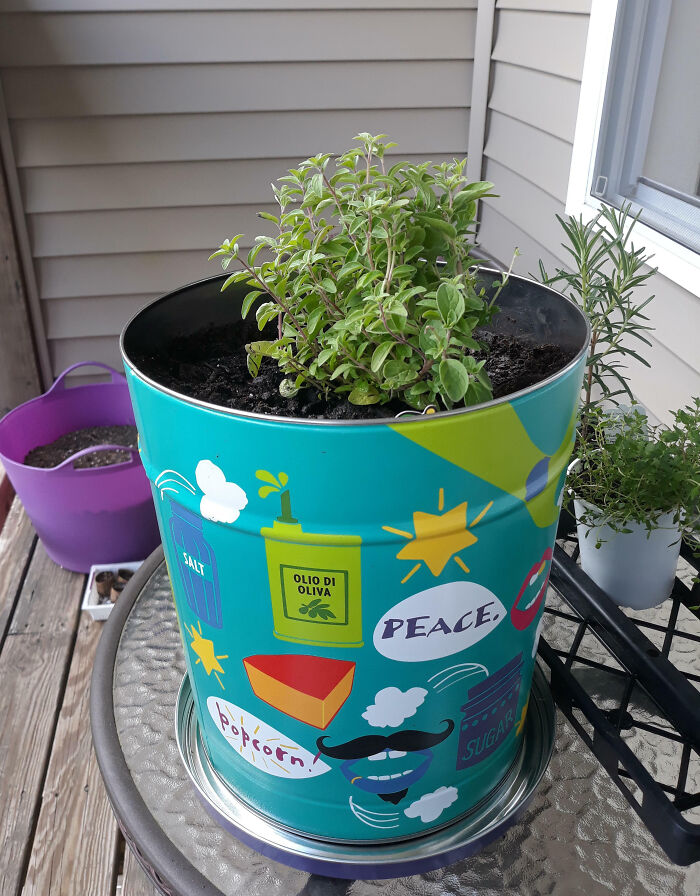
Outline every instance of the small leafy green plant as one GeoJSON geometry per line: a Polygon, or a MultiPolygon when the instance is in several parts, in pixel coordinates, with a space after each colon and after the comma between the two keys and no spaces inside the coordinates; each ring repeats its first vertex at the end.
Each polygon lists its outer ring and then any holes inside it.
{"type": "Polygon", "coordinates": [[[658,527],[660,518],[671,512],[674,523],[690,543],[697,543],[700,532],[700,399],[695,398],[692,403],[674,413],[674,423],[669,426],[652,426],[637,405],[625,411],[604,410],[599,407],[588,409],[588,438],[579,441],[576,462],[569,473],[568,486],[578,499],[585,502],[582,522],[589,528],[606,524],[617,532],[628,532],[628,523],[644,525],[649,532],[658,527]]]}
{"type": "Polygon", "coordinates": [[[465,160],[436,165],[401,162],[387,167],[384,153],[396,144],[383,142],[384,136],[358,135],[359,145],[338,157],[332,172],[331,155],[321,154],[302,162],[273,187],[280,215],[261,213],[278,231],[272,236],[259,236],[244,258],[239,247],[240,235],[224,242],[211,258],[220,258],[225,271],[235,259],[241,266],[223,284],[244,283],[252,287],[241,306],[244,318],[254,306],[260,330],[276,321],[276,338],[258,340],[247,345],[249,371],[256,377],[264,358],[274,359],[285,375],[279,390],[289,397],[308,385],[327,397],[331,392],[345,393],[353,404],[385,403],[395,397],[419,411],[431,405],[447,408],[487,401],[493,393],[482,361],[472,355],[482,347],[473,333],[492,319],[507,274],[487,289],[476,273],[471,243],[477,200],[491,195],[491,182],[468,183],[464,175],[465,160]]]}
{"type": "Polygon", "coordinates": [[[605,205],[591,221],[585,223],[581,217],[557,218],[568,240],[563,246],[573,261],[573,270],[559,269],[549,276],[540,260],[540,275],[542,282],[568,294],[589,317],[592,333],[584,377],[582,403],[582,435],[587,432],[589,411],[605,403],[616,404],[619,396],[624,395],[633,398],[624,370],[624,358],[633,358],[648,367],[648,363],[633,346],[633,339],[650,346],[644,332],[650,329],[643,311],[654,296],[637,301],[636,291],[647,284],[656,269],[644,270],[650,259],[643,248],[636,249],[630,241],[636,218],[630,216],[630,205],[618,210],[605,205]]]}

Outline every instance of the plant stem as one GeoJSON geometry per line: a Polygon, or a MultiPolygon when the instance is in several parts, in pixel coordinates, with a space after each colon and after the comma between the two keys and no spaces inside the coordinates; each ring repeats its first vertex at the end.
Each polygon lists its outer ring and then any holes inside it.
{"type": "MultiPolygon", "coordinates": [[[[590,362],[587,366],[586,374],[585,397],[585,406],[588,407],[590,406],[592,390],[593,376],[593,368],[590,362]]],[[[598,336],[598,331],[592,331],[591,343],[589,353],[589,358],[594,355],[598,336]]]]}
{"type": "MultiPolygon", "coordinates": [[[[337,192],[335,190],[326,176],[325,172],[322,174],[323,180],[330,192],[335,202],[341,220],[344,224],[344,215],[337,192]]],[[[354,235],[350,233],[349,228],[345,228],[346,234],[357,248],[357,241],[354,235]]]]}
{"type": "Polygon", "coordinates": [[[398,342],[406,345],[410,345],[413,351],[417,353],[425,363],[428,359],[421,349],[416,346],[411,344],[405,337],[391,329],[387,321],[384,307],[381,301],[378,303],[378,307],[380,314],[380,318],[384,327],[388,334],[398,342]]]}
{"type": "MultiPolygon", "coordinates": [[[[309,346],[314,347],[314,341],[309,339],[308,335],[304,331],[291,310],[280,297],[270,291],[266,284],[258,275],[255,270],[248,265],[243,259],[239,258],[239,260],[242,265],[267,294],[271,296],[280,306],[285,314],[286,314],[301,337],[309,346]]],[[[318,355],[318,350],[316,347],[316,352],[318,355]]]]}
{"type": "Polygon", "coordinates": [[[314,272],[313,267],[309,264],[307,267],[313,281],[317,287],[326,307],[336,313],[336,319],[339,320],[343,318],[343,314],[336,304],[330,299],[326,292],[322,287],[314,272]]]}
{"type": "Polygon", "coordinates": [[[338,344],[338,348],[346,358],[353,362],[354,366],[358,367],[365,372],[371,375],[371,371],[357,358],[349,353],[339,342],[338,344]]]}

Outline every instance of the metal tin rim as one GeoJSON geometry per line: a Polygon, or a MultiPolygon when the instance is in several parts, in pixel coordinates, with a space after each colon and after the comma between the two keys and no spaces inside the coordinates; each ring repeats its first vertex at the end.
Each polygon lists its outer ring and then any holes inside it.
{"type": "Polygon", "coordinates": [[[554,745],[555,715],[553,700],[542,670],[536,664],[520,758],[492,794],[466,816],[430,834],[391,842],[350,844],[319,840],[298,833],[267,819],[240,799],[227,787],[216,781],[218,777],[210,765],[200,737],[189,678],[185,675],[178,695],[176,709],[176,739],[182,762],[199,798],[210,815],[229,832],[267,857],[309,872],[350,879],[377,879],[415,874],[445,866],[478,851],[498,837],[515,822],[532,798],[548,765],[554,745]]]}
{"type": "MultiPolygon", "coordinates": [[[[150,302],[133,315],[122,330],[119,341],[120,351],[124,361],[140,379],[155,389],[191,405],[230,416],[262,421],[319,426],[351,426],[402,425],[424,419],[422,415],[345,420],[292,417],[261,414],[217,405],[187,396],[161,384],[147,376],[135,365],[126,352],[124,345],[125,335],[132,323],[146,310],[203,283],[221,279],[221,274],[196,281],[169,292],[150,302]]],[[[453,417],[499,405],[530,394],[564,377],[576,366],[587,351],[591,336],[590,321],[573,300],[553,289],[530,278],[512,274],[511,278],[531,283],[555,295],[563,302],[573,307],[585,323],[586,336],[579,351],[567,365],[544,379],[528,387],[495,400],[459,409],[440,411],[430,415],[431,419],[453,417]]],[[[484,273],[497,275],[503,273],[493,268],[479,267],[484,273]]]]}
{"type": "MultiPolygon", "coordinates": [[[[237,806],[241,804],[245,810],[265,825],[270,825],[281,833],[330,846],[350,847],[354,850],[359,846],[374,849],[383,846],[391,846],[426,839],[426,833],[418,832],[392,838],[357,840],[350,840],[303,833],[288,825],[272,820],[238,795],[213,766],[196,715],[190,682],[186,673],[179,690],[176,705],[176,741],[183,764],[192,781],[196,777],[195,786],[201,797],[205,792],[215,792],[222,803],[228,805],[228,800],[237,806]],[[204,780],[201,790],[196,782],[204,780]],[[188,751],[187,758],[182,751],[188,751]],[[183,714],[180,718],[181,707],[183,714]]],[[[525,750],[523,742],[516,756],[501,779],[478,803],[457,818],[431,829],[430,836],[447,828],[453,828],[461,824],[465,819],[484,808],[488,803],[497,801],[521,775],[525,750]]]]}

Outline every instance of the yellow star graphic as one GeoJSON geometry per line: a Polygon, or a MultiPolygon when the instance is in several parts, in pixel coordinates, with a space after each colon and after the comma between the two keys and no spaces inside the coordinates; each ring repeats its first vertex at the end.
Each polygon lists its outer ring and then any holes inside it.
{"type": "Polygon", "coordinates": [[[421,560],[425,562],[433,576],[439,576],[450,559],[461,550],[474,544],[478,539],[467,529],[467,501],[442,514],[433,514],[421,511],[414,512],[413,517],[415,539],[405,545],[397,555],[397,559],[421,560]]]}
{"type": "Polygon", "coordinates": [[[225,674],[224,670],[219,662],[220,659],[228,658],[228,655],[216,655],[214,645],[212,640],[203,638],[201,627],[201,623],[198,623],[199,632],[192,626],[188,628],[185,624],[185,629],[192,638],[190,646],[193,651],[198,658],[195,663],[195,665],[201,662],[205,671],[208,676],[213,672],[223,690],[224,688],[218,673],[225,674]]]}
{"type": "MultiPolygon", "coordinates": [[[[490,501],[467,527],[467,502],[462,503],[443,513],[444,503],[444,488],[439,489],[438,509],[441,513],[435,514],[415,510],[413,517],[415,535],[390,526],[382,526],[384,530],[408,539],[409,543],[397,554],[397,559],[411,559],[425,562],[433,576],[439,576],[451,558],[468,574],[470,570],[461,558],[457,556],[458,552],[479,540],[469,531],[480,522],[494,503],[490,501]]],[[[402,585],[421,567],[418,562],[402,580],[402,585]]]]}

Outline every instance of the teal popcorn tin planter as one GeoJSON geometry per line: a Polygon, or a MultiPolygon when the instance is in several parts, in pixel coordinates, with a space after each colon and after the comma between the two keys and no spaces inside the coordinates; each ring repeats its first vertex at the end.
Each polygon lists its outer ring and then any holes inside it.
{"type": "MultiPolygon", "coordinates": [[[[122,351],[139,433],[142,460],[152,487],[185,653],[198,749],[212,779],[258,823],[306,840],[372,848],[453,829],[492,801],[523,757],[536,648],[589,336],[589,324],[573,302],[544,286],[513,275],[502,293],[494,328],[561,345],[572,359],[548,380],[503,399],[460,411],[356,421],[280,418],[217,407],[176,393],[155,381],[141,362],[163,344],[207,325],[236,321],[243,292],[220,294],[221,276],[197,283],[161,298],[136,315],[122,334],[122,351]]],[[[247,825],[237,825],[244,839],[253,835],[247,825]]]]}

